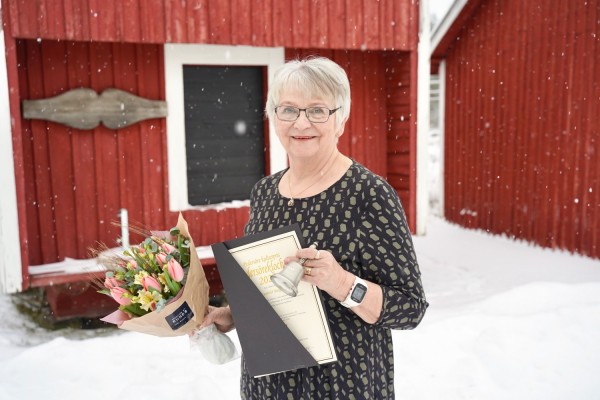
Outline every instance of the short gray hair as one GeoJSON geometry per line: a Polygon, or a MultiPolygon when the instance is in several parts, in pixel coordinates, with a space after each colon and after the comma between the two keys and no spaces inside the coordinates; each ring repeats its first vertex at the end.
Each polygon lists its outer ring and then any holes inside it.
{"type": "Polygon", "coordinates": [[[287,62],[276,71],[269,87],[265,112],[269,119],[273,119],[275,115],[275,108],[279,103],[281,90],[288,86],[306,91],[309,96],[319,97],[324,96],[331,96],[335,102],[334,108],[341,107],[336,113],[336,127],[339,128],[349,117],[351,101],[350,85],[347,75],[343,68],[328,58],[320,57],[311,57],[301,60],[292,60],[287,62]]]}

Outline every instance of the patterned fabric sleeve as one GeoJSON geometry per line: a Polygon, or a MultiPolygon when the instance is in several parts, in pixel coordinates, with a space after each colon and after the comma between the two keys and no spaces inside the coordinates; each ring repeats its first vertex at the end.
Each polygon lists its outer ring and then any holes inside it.
{"type": "Polygon", "coordinates": [[[405,214],[396,192],[389,184],[378,177],[364,180],[367,187],[363,192],[365,194],[360,231],[360,251],[363,265],[366,269],[367,278],[381,286],[383,294],[383,303],[381,315],[375,325],[390,329],[413,329],[420,323],[428,306],[422,285],[418,264],[405,214]]]}

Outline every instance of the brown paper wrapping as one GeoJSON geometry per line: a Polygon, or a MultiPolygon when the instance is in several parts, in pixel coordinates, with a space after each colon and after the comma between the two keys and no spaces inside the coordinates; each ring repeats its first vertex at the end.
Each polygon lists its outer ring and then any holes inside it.
{"type": "Polygon", "coordinates": [[[209,298],[209,285],[189,231],[187,222],[180,213],[177,226],[182,234],[190,239],[190,264],[186,283],[180,292],[180,296],[173,299],[161,310],[152,312],[140,317],[131,318],[125,313],[119,310],[101,319],[106,322],[117,324],[120,329],[132,331],[163,337],[179,336],[188,334],[201,325],[208,306],[209,298]],[[183,325],[173,330],[165,318],[175,312],[186,301],[194,316],[183,325]]]}

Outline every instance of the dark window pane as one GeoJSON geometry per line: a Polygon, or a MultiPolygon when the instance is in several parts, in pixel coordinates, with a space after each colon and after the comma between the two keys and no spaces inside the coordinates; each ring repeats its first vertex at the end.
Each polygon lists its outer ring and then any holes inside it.
{"type": "Polygon", "coordinates": [[[184,88],[188,200],[191,205],[204,205],[230,201],[248,199],[251,188],[265,173],[265,152],[263,116],[263,67],[237,67],[183,66],[184,88]]]}

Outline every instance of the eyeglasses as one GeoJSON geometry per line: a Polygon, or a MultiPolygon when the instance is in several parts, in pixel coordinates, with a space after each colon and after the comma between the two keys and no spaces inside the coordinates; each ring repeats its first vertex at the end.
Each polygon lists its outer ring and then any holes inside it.
{"type": "Polygon", "coordinates": [[[341,108],[341,107],[331,110],[326,107],[311,107],[303,109],[291,106],[279,106],[275,108],[275,112],[279,120],[289,122],[296,121],[299,117],[301,111],[304,111],[307,118],[310,122],[315,123],[323,123],[328,121],[331,115],[341,108]]]}

